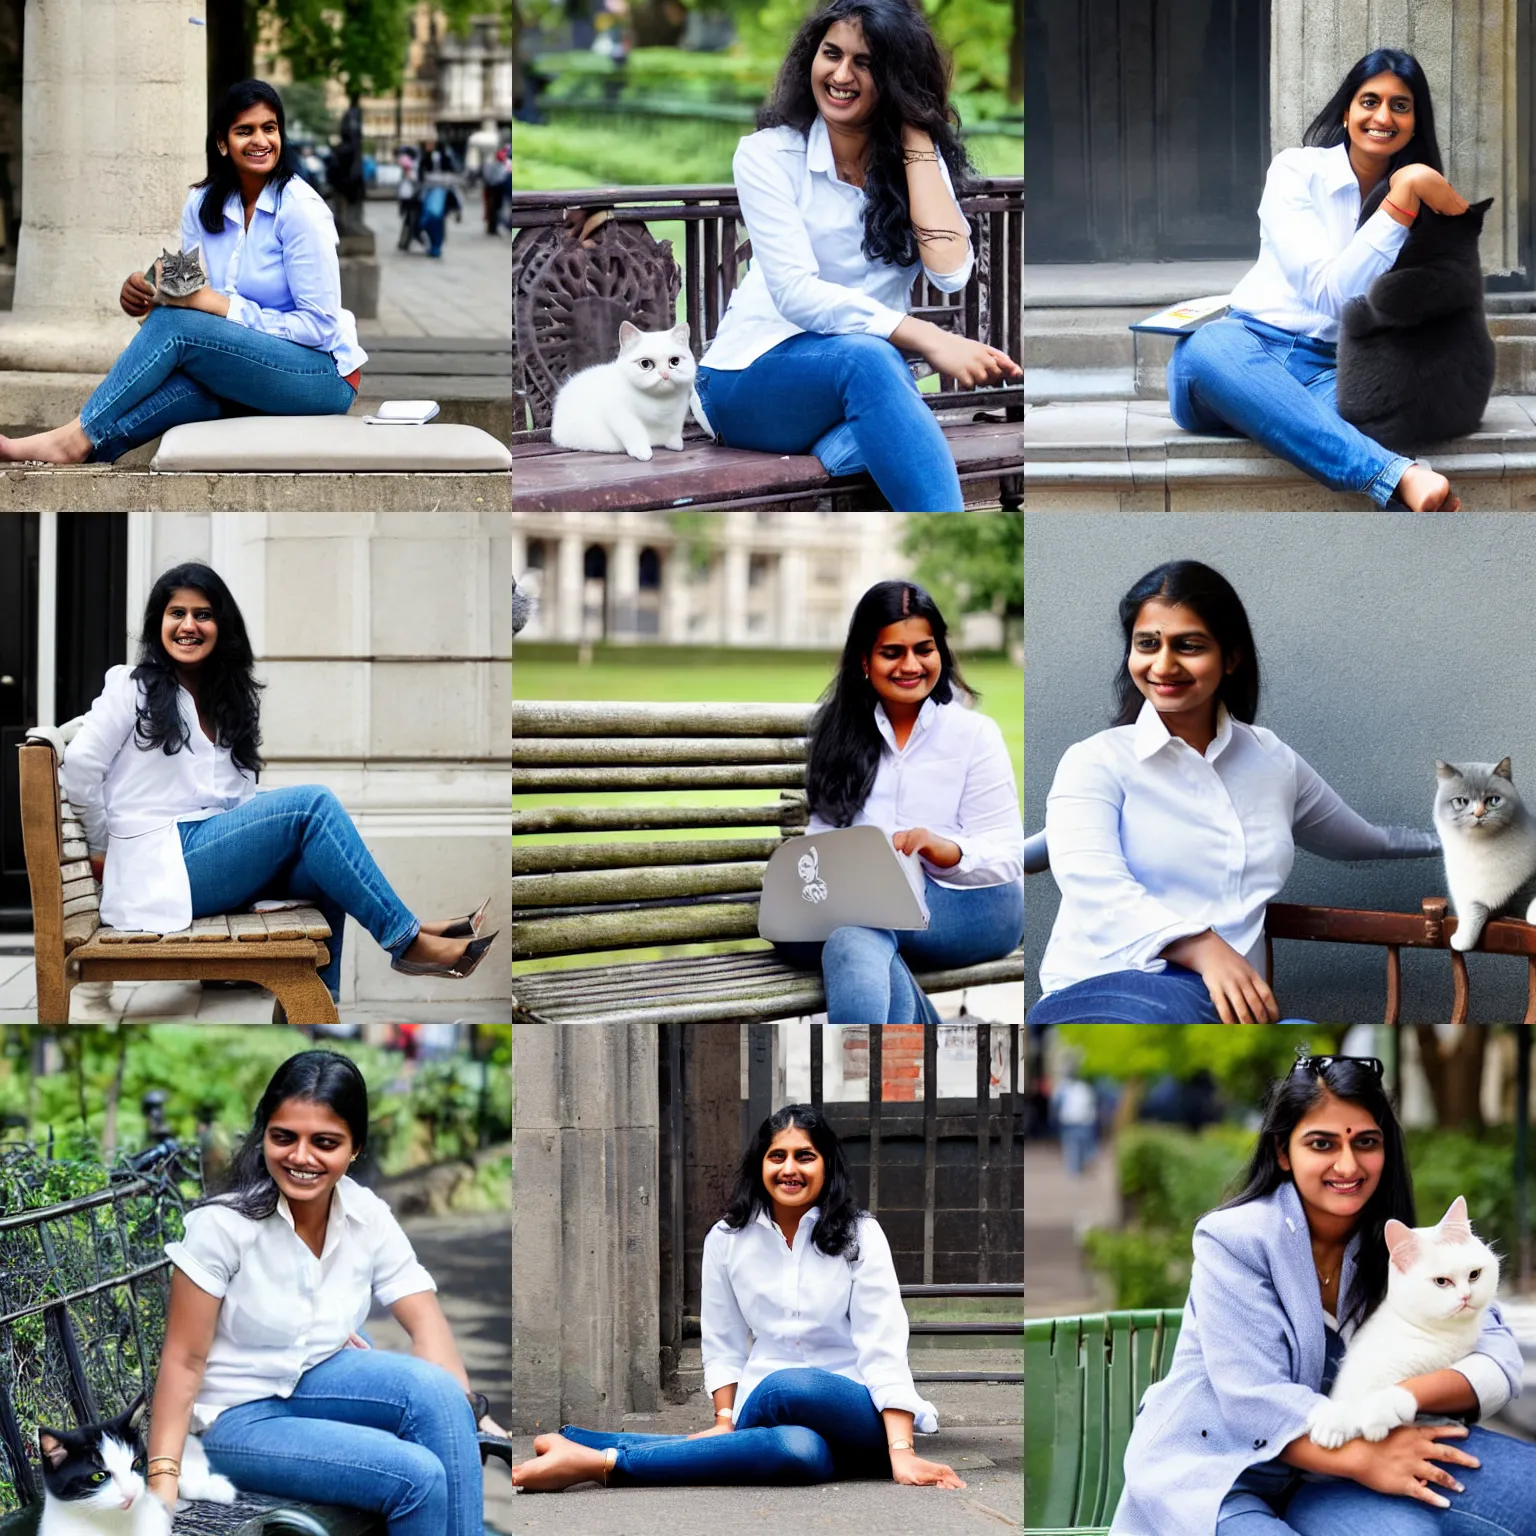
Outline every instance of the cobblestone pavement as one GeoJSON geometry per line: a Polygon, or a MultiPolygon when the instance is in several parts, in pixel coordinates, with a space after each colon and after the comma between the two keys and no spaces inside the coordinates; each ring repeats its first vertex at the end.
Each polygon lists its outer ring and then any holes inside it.
{"type": "Polygon", "coordinates": [[[371,200],[365,204],[365,218],[376,236],[380,275],[379,316],[359,322],[359,334],[366,350],[369,337],[511,337],[510,234],[486,235],[477,191],[463,194],[465,209],[462,225],[449,220],[443,256],[435,260],[418,245],[406,253],[396,249],[399,222],[393,201],[371,200]]]}

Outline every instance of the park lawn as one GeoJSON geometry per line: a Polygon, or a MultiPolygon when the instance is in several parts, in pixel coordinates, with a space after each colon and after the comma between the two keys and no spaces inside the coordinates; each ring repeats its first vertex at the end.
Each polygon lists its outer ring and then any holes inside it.
{"type": "MultiPolygon", "coordinates": [[[[513,694],[518,700],[794,703],[817,699],[832,674],[837,658],[831,653],[776,652],[766,659],[759,653],[747,652],[740,658],[717,650],[672,652],[658,648],[600,650],[592,663],[584,667],[571,660],[571,648],[524,646],[513,661],[513,694]]],[[[981,710],[999,722],[1020,787],[1023,773],[1023,672],[1001,655],[959,658],[965,675],[983,695],[981,710]]],[[[676,806],[757,805],[777,807],[777,790],[646,791],[651,803],[676,806]]],[[[632,797],[622,793],[517,794],[513,808],[526,810],[566,804],[589,806],[625,805],[632,797]]],[[[569,833],[519,839],[524,843],[578,843],[600,841],[652,841],[667,835],[653,831],[621,833],[569,833]]],[[[623,963],[684,955],[740,950],[738,941],[624,951],[623,963]]],[[[592,964],[590,957],[576,956],[514,963],[514,975],[592,964]]],[[[688,838],[762,836],[749,828],[689,829],[688,838]]]]}

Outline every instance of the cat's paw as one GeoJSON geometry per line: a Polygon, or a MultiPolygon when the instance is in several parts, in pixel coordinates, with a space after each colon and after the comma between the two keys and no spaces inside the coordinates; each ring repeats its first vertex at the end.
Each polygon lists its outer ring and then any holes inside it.
{"type": "Polygon", "coordinates": [[[186,1496],[195,1500],[225,1504],[232,1504],[237,1501],[238,1493],[236,1487],[227,1477],[208,1470],[196,1479],[189,1489],[185,1478],[181,1483],[186,1496]]]}
{"type": "Polygon", "coordinates": [[[1371,1393],[1357,1404],[1356,1415],[1360,1427],[1359,1432],[1367,1441],[1376,1442],[1383,1440],[1396,1427],[1413,1422],[1418,1412],[1418,1402],[1411,1392],[1398,1384],[1371,1393]]]}
{"type": "Polygon", "coordinates": [[[1459,924],[1455,932],[1451,934],[1449,941],[1451,948],[1459,952],[1467,952],[1474,948],[1480,936],[1481,925],[1474,926],[1465,924],[1459,924]]]}
{"type": "Polygon", "coordinates": [[[685,446],[681,433],[680,432],[672,438],[666,441],[662,446],[673,451],[683,451],[685,446]]]}
{"type": "Polygon", "coordinates": [[[637,447],[626,447],[626,452],[633,458],[640,461],[648,461],[652,459],[653,453],[650,445],[642,445],[637,447]]]}
{"type": "Polygon", "coordinates": [[[1308,1417],[1308,1436],[1315,1444],[1327,1449],[1336,1449],[1358,1436],[1360,1432],[1357,1417],[1341,1405],[1327,1400],[1316,1405],[1308,1417]]]}

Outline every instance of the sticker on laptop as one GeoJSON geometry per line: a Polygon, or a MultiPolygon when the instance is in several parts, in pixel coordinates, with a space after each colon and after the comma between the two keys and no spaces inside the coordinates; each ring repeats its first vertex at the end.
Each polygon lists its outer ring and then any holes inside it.
{"type": "Polygon", "coordinates": [[[828,896],[828,886],[819,878],[818,857],[818,850],[813,847],[810,851],[800,856],[798,860],[798,872],[803,884],[802,900],[814,904],[824,902],[828,896]]]}

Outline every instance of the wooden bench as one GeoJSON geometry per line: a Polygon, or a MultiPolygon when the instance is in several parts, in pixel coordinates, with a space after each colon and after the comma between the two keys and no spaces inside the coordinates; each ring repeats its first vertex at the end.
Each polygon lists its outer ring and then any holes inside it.
{"type": "Polygon", "coordinates": [[[274,1022],[313,1024],[338,1022],[336,1006],[316,971],[328,963],[330,928],[318,909],[308,907],[266,914],[245,913],[198,918],[190,928],[174,934],[121,931],[100,925],[100,890],[89,865],[84,830],[61,788],[59,750],[78,727],[78,720],[50,734],[32,732],[18,749],[23,842],[33,910],[38,1022],[50,1024],[68,1023],[70,991],[78,981],[241,980],[253,982],[275,995],[274,1022]]]}
{"type": "MultiPolygon", "coordinates": [[[[597,510],[768,506],[817,510],[883,509],[886,505],[866,475],[831,478],[812,455],[767,455],[713,445],[692,427],[682,454],[659,449],[649,462],[557,449],[548,440],[553,401],[561,384],[581,368],[613,359],[622,320],[653,330],[672,327],[682,297],[694,356],[702,357],[751,254],[733,185],[610,188],[513,193],[513,464],[514,506],[531,510],[597,510]],[[685,247],[680,267],[669,241],[655,240],[645,221],[682,221],[685,247]]],[[[985,179],[961,204],[971,226],[977,268],[963,292],[945,295],[920,278],[911,313],[1022,358],[1023,177],[985,179]]],[[[966,391],[944,378],[938,391],[924,397],[939,417],[955,456],[967,507],[1023,504],[1023,389],[1020,383],[966,391]]]]}
{"type": "Polygon", "coordinates": [[[1024,1519],[1027,1536],[1105,1536],[1123,1487],[1123,1460],[1138,1405],[1147,1387],[1162,1379],[1170,1367],[1182,1321],[1182,1310],[1142,1310],[1025,1321],[1025,1397],[1024,1519]]]}
{"type": "MultiPolygon", "coordinates": [[[[806,705],[722,704],[544,703],[513,700],[513,1019],[520,1022],[759,1022],[804,1017],[826,1007],[820,973],[791,966],[755,941],[763,868],[781,839],[805,831],[805,735],[812,709],[806,705]],[[745,805],[678,804],[654,791],[777,790],[778,799],[745,805]],[[622,964],[610,957],[619,950],[700,943],[729,943],[729,952],[622,964]],[[625,795],[623,805],[517,808],[517,795],[595,793],[625,795]],[[558,956],[603,956],[602,962],[577,969],[533,970],[530,963],[558,956]],[[731,836],[635,841],[632,832],[726,832],[731,836]],[[535,837],[564,833],[625,835],[608,841],[534,842],[535,837]]],[[[1023,979],[1023,950],[981,965],[915,974],[926,994],[1023,979]]]]}

